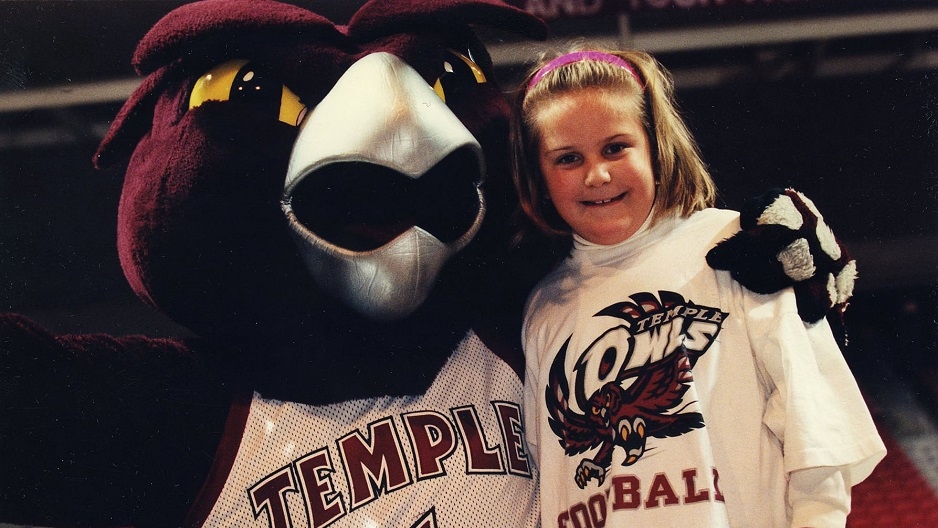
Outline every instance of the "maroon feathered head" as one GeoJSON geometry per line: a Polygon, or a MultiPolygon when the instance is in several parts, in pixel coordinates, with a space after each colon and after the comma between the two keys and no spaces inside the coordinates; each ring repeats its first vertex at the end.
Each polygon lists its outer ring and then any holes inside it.
{"type": "Polygon", "coordinates": [[[122,109],[96,155],[97,166],[128,164],[119,211],[118,242],[122,266],[135,293],[198,333],[248,333],[300,323],[340,305],[376,321],[408,318],[461,260],[464,270],[451,272],[463,282],[480,263],[476,246],[484,248],[490,224],[505,222],[509,188],[505,156],[507,111],[503,95],[493,82],[491,60],[470,27],[485,24],[540,39],[544,24],[522,11],[493,0],[369,1],[342,27],[304,8],[265,0],[206,0],[183,6],[162,18],[140,43],[133,64],[145,80],[122,109]]]}

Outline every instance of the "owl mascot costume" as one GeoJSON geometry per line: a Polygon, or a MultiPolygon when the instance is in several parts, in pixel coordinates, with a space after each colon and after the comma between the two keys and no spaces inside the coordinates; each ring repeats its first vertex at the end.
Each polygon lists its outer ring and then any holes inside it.
{"type": "MultiPolygon", "coordinates": [[[[125,276],[138,297],[192,332],[173,339],[95,334],[53,335],[19,314],[0,314],[0,521],[46,526],[263,527],[528,527],[537,525],[536,468],[526,452],[520,408],[523,364],[518,337],[522,302],[540,270],[530,251],[519,257],[506,249],[504,232],[516,203],[507,168],[507,103],[493,80],[491,59],[472,28],[483,25],[539,40],[547,30],[540,20],[496,0],[377,0],[364,4],[346,25],[337,25],[310,9],[266,0],[206,0],[182,6],[161,19],[139,43],[133,62],[143,81],[118,114],[95,157],[96,166],[127,171],[118,210],[118,249],[125,276]]],[[[754,225],[723,256],[723,265],[774,277],[770,290],[792,285],[776,257],[801,235],[789,225],[754,225]]],[[[798,278],[806,299],[823,297],[821,315],[838,300],[825,292],[829,269],[819,264],[816,276],[798,278]]]]}

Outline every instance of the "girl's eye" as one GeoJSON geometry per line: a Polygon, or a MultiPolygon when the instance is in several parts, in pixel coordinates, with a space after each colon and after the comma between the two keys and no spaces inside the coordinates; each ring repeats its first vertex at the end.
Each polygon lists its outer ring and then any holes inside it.
{"type": "Polygon", "coordinates": [[[618,154],[625,150],[628,146],[624,144],[620,143],[615,143],[617,144],[612,144],[606,147],[606,154],[618,154]]]}
{"type": "Polygon", "coordinates": [[[433,85],[434,90],[444,103],[450,100],[456,100],[479,84],[487,83],[487,79],[479,66],[469,56],[451,49],[447,49],[447,56],[442,65],[442,72],[433,85]]]}
{"type": "Polygon", "coordinates": [[[556,159],[555,163],[558,165],[567,165],[572,164],[578,161],[578,157],[574,154],[564,154],[556,159]]]}
{"type": "Polygon", "coordinates": [[[198,79],[193,87],[189,102],[189,109],[197,108],[207,101],[235,101],[246,104],[291,126],[298,126],[307,112],[307,108],[292,91],[285,86],[270,72],[258,64],[242,60],[233,60],[215,67],[198,79]]]}

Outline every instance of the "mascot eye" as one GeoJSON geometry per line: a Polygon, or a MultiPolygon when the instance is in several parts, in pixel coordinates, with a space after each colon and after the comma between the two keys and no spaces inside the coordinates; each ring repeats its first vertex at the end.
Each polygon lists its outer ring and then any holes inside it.
{"type": "Polygon", "coordinates": [[[297,96],[268,71],[256,64],[242,60],[234,60],[222,64],[212,69],[197,80],[190,95],[189,110],[195,108],[207,101],[238,101],[249,105],[259,111],[272,116],[277,116],[278,120],[293,126],[298,126],[307,112],[307,107],[301,103],[297,96]]]}
{"type": "Polygon", "coordinates": [[[449,56],[443,63],[443,72],[437,79],[433,86],[435,92],[445,103],[448,97],[458,97],[462,91],[474,85],[486,83],[487,79],[479,66],[467,56],[454,50],[449,49],[449,56]]]}
{"type": "Polygon", "coordinates": [[[591,411],[593,415],[599,415],[601,411],[601,408],[598,406],[594,405],[593,407],[592,405],[591,411]]]}

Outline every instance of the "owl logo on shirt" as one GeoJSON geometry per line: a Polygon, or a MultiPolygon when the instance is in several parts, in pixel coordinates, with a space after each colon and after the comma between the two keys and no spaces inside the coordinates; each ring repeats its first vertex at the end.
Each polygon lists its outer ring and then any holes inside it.
{"type": "Polygon", "coordinates": [[[569,371],[567,362],[572,336],[568,338],[555,357],[549,373],[546,394],[549,425],[558,438],[567,456],[575,456],[598,448],[593,457],[581,459],[573,479],[583,489],[594,478],[602,485],[617,447],[624,451],[623,466],[637,463],[648,449],[649,440],[679,436],[704,426],[703,415],[690,409],[695,401],[685,402],[685,395],[693,380],[693,367],[716,339],[728,314],[717,309],[697,305],[672,292],[633,294],[628,301],[617,303],[598,312],[594,317],[610,317],[618,324],[604,331],[581,352],[569,371]]]}

